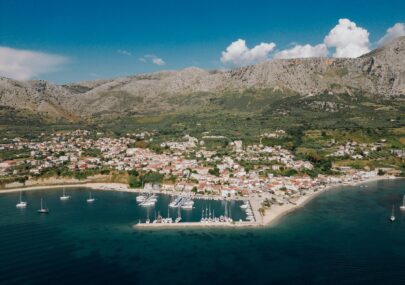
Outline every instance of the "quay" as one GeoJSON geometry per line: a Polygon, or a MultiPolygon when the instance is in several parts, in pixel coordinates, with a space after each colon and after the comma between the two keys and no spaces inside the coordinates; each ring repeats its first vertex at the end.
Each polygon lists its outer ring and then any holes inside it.
{"type": "Polygon", "coordinates": [[[144,228],[160,228],[158,229],[165,228],[187,228],[185,227],[191,228],[196,227],[194,228],[199,228],[222,227],[255,227],[260,226],[260,224],[256,222],[242,221],[238,221],[236,222],[213,222],[209,223],[199,222],[190,222],[168,223],[138,223],[133,226],[135,229],[144,228]]]}

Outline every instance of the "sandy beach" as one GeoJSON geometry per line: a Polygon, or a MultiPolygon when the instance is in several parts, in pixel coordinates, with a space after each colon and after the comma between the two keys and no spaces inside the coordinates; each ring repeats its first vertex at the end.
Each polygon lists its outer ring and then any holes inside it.
{"type": "Polygon", "coordinates": [[[381,180],[394,179],[400,178],[401,177],[383,176],[379,176],[377,177],[373,177],[365,180],[359,181],[354,182],[349,184],[345,184],[331,185],[310,194],[305,195],[300,197],[294,204],[276,205],[272,205],[271,209],[266,210],[265,214],[262,218],[258,210],[261,207],[259,198],[254,197],[250,198],[250,201],[257,221],[260,225],[264,226],[268,226],[275,225],[279,219],[288,214],[302,207],[316,197],[324,192],[336,190],[338,188],[344,186],[355,186],[359,185],[373,182],[381,180]]]}

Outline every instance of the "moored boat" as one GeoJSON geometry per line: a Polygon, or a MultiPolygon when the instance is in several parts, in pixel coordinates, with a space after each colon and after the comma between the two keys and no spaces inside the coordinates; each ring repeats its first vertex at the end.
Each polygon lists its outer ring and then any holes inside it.
{"type": "Polygon", "coordinates": [[[403,203],[400,207],[400,210],[405,211],[405,194],[403,197],[403,203]]]}
{"type": "Polygon", "coordinates": [[[63,193],[61,197],[60,195],[60,200],[62,200],[62,201],[70,199],[70,196],[68,195],[66,195],[65,190],[65,188],[63,188],[63,193]]]}
{"type": "Polygon", "coordinates": [[[26,208],[27,206],[27,202],[23,201],[22,198],[22,191],[20,191],[20,199],[19,201],[16,205],[17,208],[26,208]]]}
{"type": "Polygon", "coordinates": [[[43,205],[43,200],[41,197],[41,205],[40,209],[37,210],[37,212],[41,214],[45,214],[49,213],[49,209],[48,208],[44,208],[43,205]]]}
{"type": "Polygon", "coordinates": [[[392,211],[390,219],[391,222],[394,222],[395,220],[395,209],[393,204],[392,209],[392,211]]]}
{"type": "Polygon", "coordinates": [[[95,200],[96,199],[92,197],[91,192],[89,194],[89,198],[86,200],[88,204],[89,203],[93,203],[95,200]]]}

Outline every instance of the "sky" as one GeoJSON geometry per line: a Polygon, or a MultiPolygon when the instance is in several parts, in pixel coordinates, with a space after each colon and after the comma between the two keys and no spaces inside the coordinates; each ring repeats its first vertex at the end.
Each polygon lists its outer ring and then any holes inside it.
{"type": "Polygon", "coordinates": [[[28,0],[0,0],[0,75],[20,80],[41,79],[62,83],[116,77],[167,70],[175,70],[193,66],[208,69],[224,69],[247,65],[270,59],[324,56],[333,57],[356,57],[405,34],[405,1],[357,0],[270,1],[204,0],[199,1],[161,0],[128,1],[28,0]]]}

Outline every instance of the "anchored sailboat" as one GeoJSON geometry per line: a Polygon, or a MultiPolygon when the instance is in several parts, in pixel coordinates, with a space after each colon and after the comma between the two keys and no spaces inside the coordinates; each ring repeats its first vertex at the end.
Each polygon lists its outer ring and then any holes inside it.
{"type": "Polygon", "coordinates": [[[18,203],[16,205],[17,208],[26,208],[27,204],[27,202],[23,201],[22,200],[22,191],[20,191],[20,199],[18,203]]]}
{"type": "Polygon", "coordinates": [[[63,189],[63,194],[64,195],[60,196],[60,200],[66,200],[70,199],[70,196],[68,195],[66,195],[65,190],[65,186],[63,189]]]}
{"type": "Polygon", "coordinates": [[[43,208],[43,200],[41,197],[41,205],[40,209],[37,210],[37,212],[41,214],[45,214],[49,213],[49,209],[47,208],[43,208]]]}
{"type": "Polygon", "coordinates": [[[400,211],[401,210],[405,211],[405,194],[403,197],[403,203],[400,207],[400,211]]]}
{"type": "Polygon", "coordinates": [[[392,209],[392,211],[390,219],[391,222],[394,222],[395,220],[395,209],[393,204],[392,209]]]}
{"type": "Polygon", "coordinates": [[[88,204],[89,203],[93,203],[95,200],[92,196],[90,191],[89,196],[90,197],[86,200],[88,204]]]}

